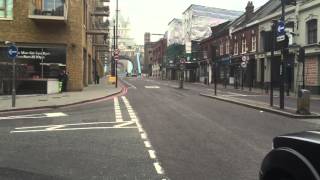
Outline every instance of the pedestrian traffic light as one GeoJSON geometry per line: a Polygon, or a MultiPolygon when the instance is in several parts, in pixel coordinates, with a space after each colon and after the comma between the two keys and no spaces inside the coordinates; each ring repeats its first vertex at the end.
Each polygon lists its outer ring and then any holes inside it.
{"type": "Polygon", "coordinates": [[[285,5],[292,5],[296,6],[296,0],[281,0],[281,3],[285,5]]]}
{"type": "Polygon", "coordinates": [[[305,60],[305,49],[304,48],[300,48],[299,51],[298,62],[304,62],[305,60]]]}

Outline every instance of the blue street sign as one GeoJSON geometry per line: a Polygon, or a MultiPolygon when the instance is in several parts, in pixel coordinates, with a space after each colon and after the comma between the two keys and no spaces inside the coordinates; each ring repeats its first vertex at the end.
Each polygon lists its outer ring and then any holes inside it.
{"type": "Polygon", "coordinates": [[[285,33],[285,23],[283,21],[279,21],[277,29],[278,33],[278,35],[284,35],[285,33]]]}
{"type": "Polygon", "coordinates": [[[281,42],[281,41],[285,40],[285,22],[281,20],[278,22],[277,31],[277,42],[281,42]]]}
{"type": "Polygon", "coordinates": [[[13,45],[9,47],[8,50],[8,56],[13,59],[16,58],[16,57],[18,53],[18,48],[15,46],[13,45]]]}

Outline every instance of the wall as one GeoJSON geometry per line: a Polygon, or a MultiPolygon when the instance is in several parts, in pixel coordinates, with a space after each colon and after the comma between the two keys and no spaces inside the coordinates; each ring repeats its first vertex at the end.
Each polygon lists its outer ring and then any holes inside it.
{"type": "Polygon", "coordinates": [[[0,41],[10,41],[18,43],[35,43],[56,44],[67,45],[67,70],[69,73],[69,79],[68,90],[82,90],[83,86],[83,63],[82,59],[83,55],[83,47],[85,47],[85,43],[83,43],[84,35],[85,33],[82,25],[83,19],[83,12],[78,10],[83,8],[81,0],[68,0],[69,6],[67,23],[42,22],[40,23],[36,22],[28,17],[29,11],[29,3],[25,1],[15,0],[14,3],[13,20],[0,20],[0,41]]]}

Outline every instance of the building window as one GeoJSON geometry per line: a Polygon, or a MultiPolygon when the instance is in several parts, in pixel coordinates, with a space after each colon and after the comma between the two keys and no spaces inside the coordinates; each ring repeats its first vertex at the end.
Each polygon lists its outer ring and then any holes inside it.
{"type": "Polygon", "coordinates": [[[44,6],[44,10],[49,11],[56,10],[60,8],[63,8],[64,4],[63,0],[45,0],[44,2],[43,0],[44,6]]]}
{"type": "Polygon", "coordinates": [[[0,0],[0,18],[11,19],[13,18],[13,0],[0,0]]]}
{"type": "Polygon", "coordinates": [[[309,20],[307,23],[307,30],[308,44],[313,44],[317,43],[317,32],[318,34],[317,26],[318,22],[317,24],[317,19],[311,19],[313,20],[309,20]]]}
{"type": "Polygon", "coordinates": [[[244,38],[242,38],[242,47],[241,52],[244,54],[246,51],[246,39],[244,38]]]}
{"type": "Polygon", "coordinates": [[[223,54],[223,43],[221,41],[220,46],[220,56],[224,55],[223,54]]]}
{"type": "Polygon", "coordinates": [[[229,54],[230,52],[230,43],[229,38],[226,42],[226,54],[229,54]]]}
{"type": "Polygon", "coordinates": [[[234,55],[238,55],[238,42],[235,42],[234,45],[234,55]]]}
{"type": "Polygon", "coordinates": [[[252,52],[255,52],[256,50],[256,43],[257,45],[256,40],[256,35],[252,35],[252,52]]]}

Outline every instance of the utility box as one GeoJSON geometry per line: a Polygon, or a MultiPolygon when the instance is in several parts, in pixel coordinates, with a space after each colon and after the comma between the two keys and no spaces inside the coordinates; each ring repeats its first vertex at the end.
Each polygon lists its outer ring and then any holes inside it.
{"type": "Polygon", "coordinates": [[[306,115],[310,114],[310,91],[305,89],[301,89],[298,91],[297,104],[297,113],[300,114],[306,115]]]}

